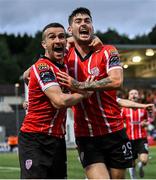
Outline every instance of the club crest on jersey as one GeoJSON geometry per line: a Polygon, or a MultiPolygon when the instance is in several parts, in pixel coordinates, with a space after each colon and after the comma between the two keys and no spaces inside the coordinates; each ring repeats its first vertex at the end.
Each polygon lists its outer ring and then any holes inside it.
{"type": "Polygon", "coordinates": [[[90,71],[92,75],[97,76],[99,75],[100,71],[98,67],[95,67],[90,70],[90,71]]]}
{"type": "Polygon", "coordinates": [[[49,66],[45,63],[39,63],[41,64],[37,64],[39,65],[37,66],[40,71],[47,70],[49,69],[49,66]]]}
{"type": "Polygon", "coordinates": [[[25,162],[25,166],[28,171],[31,167],[32,165],[32,160],[31,159],[27,159],[25,162]]]}

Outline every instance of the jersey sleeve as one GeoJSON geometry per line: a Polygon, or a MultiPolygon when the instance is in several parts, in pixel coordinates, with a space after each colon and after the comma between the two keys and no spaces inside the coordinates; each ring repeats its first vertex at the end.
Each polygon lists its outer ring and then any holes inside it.
{"type": "Polygon", "coordinates": [[[125,107],[121,108],[121,114],[124,120],[124,122],[126,117],[125,114],[125,108],[123,108],[125,107]]]}
{"type": "Polygon", "coordinates": [[[114,46],[108,46],[106,50],[104,52],[105,55],[107,60],[107,73],[111,70],[117,68],[123,69],[122,68],[120,60],[120,56],[117,50],[114,46]]]}
{"type": "Polygon", "coordinates": [[[34,64],[32,68],[33,68],[34,73],[37,79],[42,90],[43,91],[44,91],[48,88],[52,86],[57,86],[55,85],[59,86],[59,82],[58,84],[57,80],[54,70],[51,70],[50,66],[46,63],[42,62],[44,63],[41,62],[39,63],[34,64]]]}

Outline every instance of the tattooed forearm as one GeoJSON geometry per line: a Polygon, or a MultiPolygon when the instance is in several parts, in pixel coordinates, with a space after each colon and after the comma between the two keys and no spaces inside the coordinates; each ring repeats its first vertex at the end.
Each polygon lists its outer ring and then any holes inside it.
{"type": "Polygon", "coordinates": [[[109,83],[113,82],[108,78],[103,78],[105,79],[102,79],[98,81],[88,82],[84,82],[84,86],[82,86],[83,89],[90,90],[95,89],[102,88],[109,83]]]}
{"type": "Polygon", "coordinates": [[[109,83],[113,82],[108,78],[103,78],[105,79],[102,79],[98,81],[86,82],[88,81],[83,82],[79,82],[75,80],[73,80],[72,84],[74,88],[82,90],[91,90],[96,89],[100,88],[98,89],[102,88],[109,83]]]}
{"type": "Polygon", "coordinates": [[[79,89],[80,85],[81,82],[77,81],[78,80],[73,79],[71,83],[72,83],[72,87],[75,89],[79,89]]]}

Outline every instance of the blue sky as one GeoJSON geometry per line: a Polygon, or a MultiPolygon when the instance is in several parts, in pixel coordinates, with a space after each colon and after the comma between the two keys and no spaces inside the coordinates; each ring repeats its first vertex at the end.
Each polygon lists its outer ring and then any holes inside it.
{"type": "Polygon", "coordinates": [[[41,30],[47,24],[51,22],[59,22],[63,24],[67,29],[68,25],[67,19],[72,10],[81,6],[86,7],[90,9],[92,13],[95,30],[99,30],[103,32],[107,31],[108,28],[116,29],[120,34],[126,34],[130,37],[134,37],[136,35],[140,35],[148,33],[156,24],[156,0],[0,0],[0,33],[8,32],[8,34],[12,33],[16,34],[20,33],[21,34],[25,33],[33,35],[39,30],[41,30]]]}

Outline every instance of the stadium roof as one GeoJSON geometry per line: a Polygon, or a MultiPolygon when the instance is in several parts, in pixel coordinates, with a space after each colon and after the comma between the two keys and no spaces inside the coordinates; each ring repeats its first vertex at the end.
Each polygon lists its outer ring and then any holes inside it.
{"type": "Polygon", "coordinates": [[[121,56],[121,61],[124,66],[125,64],[129,66],[129,67],[132,66],[144,65],[153,61],[156,60],[156,45],[123,45],[117,44],[116,46],[119,51],[119,52],[121,56]],[[133,58],[136,57],[136,56],[141,58],[141,60],[137,62],[133,62],[133,58]],[[149,54],[148,52],[152,53],[154,54],[149,54]]]}

